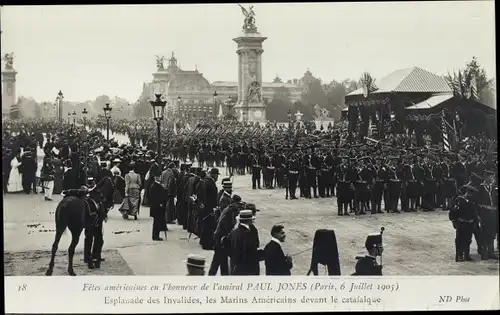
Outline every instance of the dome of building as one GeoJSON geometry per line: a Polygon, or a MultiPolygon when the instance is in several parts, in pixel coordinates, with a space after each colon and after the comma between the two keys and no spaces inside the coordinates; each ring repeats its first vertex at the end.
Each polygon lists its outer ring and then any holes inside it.
{"type": "Polygon", "coordinates": [[[170,77],[170,79],[167,84],[167,94],[175,93],[190,92],[195,92],[210,91],[211,87],[209,82],[201,73],[196,70],[192,71],[186,71],[179,69],[174,73],[170,77]]]}

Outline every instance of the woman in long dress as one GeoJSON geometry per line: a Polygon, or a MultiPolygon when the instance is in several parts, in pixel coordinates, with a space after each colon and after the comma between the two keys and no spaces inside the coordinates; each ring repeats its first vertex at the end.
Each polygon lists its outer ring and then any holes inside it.
{"type": "Polygon", "coordinates": [[[11,161],[10,166],[11,164],[11,169],[8,184],[8,192],[11,193],[17,193],[23,191],[22,180],[22,176],[20,170],[19,172],[19,168],[21,165],[21,161],[20,154],[17,154],[11,161]]]}
{"type": "Polygon", "coordinates": [[[137,220],[137,215],[139,211],[140,205],[141,179],[139,174],[135,173],[135,163],[131,162],[129,166],[129,172],[125,176],[125,198],[119,210],[122,214],[122,218],[126,219],[130,216],[134,216],[134,219],[137,220]]]}

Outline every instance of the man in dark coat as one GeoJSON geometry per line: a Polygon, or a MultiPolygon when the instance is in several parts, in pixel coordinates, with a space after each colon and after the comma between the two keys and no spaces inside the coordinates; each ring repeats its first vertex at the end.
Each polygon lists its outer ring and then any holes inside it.
{"type": "Polygon", "coordinates": [[[237,228],[230,233],[229,238],[231,253],[230,252],[231,264],[231,275],[241,276],[244,275],[251,275],[256,276],[260,275],[260,268],[259,263],[263,256],[263,251],[259,249],[260,244],[257,229],[250,227],[253,226],[254,217],[251,210],[241,210],[237,218],[239,224],[237,228]]]}
{"type": "Polygon", "coordinates": [[[167,237],[167,233],[166,210],[166,206],[168,199],[167,193],[166,191],[160,182],[161,178],[161,175],[158,168],[158,171],[150,174],[154,179],[149,190],[149,197],[150,215],[153,219],[153,224],[152,237],[153,241],[160,241],[164,240],[160,236],[160,232],[163,231],[165,232],[165,240],[167,237]]]}
{"type": "MultiPolygon", "coordinates": [[[[23,190],[27,194],[31,193],[32,186],[36,178],[37,164],[36,160],[33,157],[30,151],[26,151],[21,159],[22,181],[23,190]]],[[[36,191],[33,192],[36,193],[36,191]]]]}
{"type": "Polygon", "coordinates": [[[218,203],[217,197],[218,191],[216,184],[219,174],[218,168],[212,168],[209,174],[206,178],[204,182],[204,196],[203,201],[204,207],[201,212],[201,227],[200,244],[203,249],[209,250],[213,249],[213,234],[216,228],[215,213],[218,203]]]}
{"type": "Polygon", "coordinates": [[[291,270],[293,266],[292,258],[289,256],[284,254],[281,244],[285,241],[286,236],[283,225],[274,225],[271,230],[271,241],[265,246],[264,251],[264,257],[266,269],[266,275],[291,275],[291,270]]]}
{"type": "Polygon", "coordinates": [[[174,200],[177,194],[177,180],[172,169],[176,168],[174,163],[169,163],[167,169],[164,170],[161,175],[161,182],[164,188],[167,192],[168,197],[167,210],[167,223],[172,223],[176,218],[176,212],[174,200]]]}
{"type": "Polygon", "coordinates": [[[235,195],[231,198],[231,202],[227,207],[223,209],[217,224],[214,234],[214,254],[208,274],[211,275],[216,275],[220,266],[220,275],[229,275],[228,259],[230,252],[230,246],[228,236],[235,226],[236,224],[236,216],[238,215],[239,211],[243,209],[243,205],[241,202],[241,197],[235,195]]]}

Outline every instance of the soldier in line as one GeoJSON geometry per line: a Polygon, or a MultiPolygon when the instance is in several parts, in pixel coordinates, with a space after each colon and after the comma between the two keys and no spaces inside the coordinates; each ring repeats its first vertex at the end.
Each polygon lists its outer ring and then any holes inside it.
{"type": "Polygon", "coordinates": [[[297,160],[295,155],[294,154],[288,162],[286,181],[287,182],[288,190],[290,196],[290,200],[293,200],[298,199],[296,196],[297,183],[299,179],[300,165],[297,160]]]}
{"type": "Polygon", "coordinates": [[[474,224],[476,219],[476,209],[477,205],[472,196],[479,191],[471,185],[468,185],[464,187],[466,191],[464,195],[458,197],[455,206],[449,211],[449,218],[453,225],[456,231],[455,246],[456,251],[455,260],[456,262],[467,261],[472,261],[470,254],[470,245],[471,245],[474,228],[474,224]]]}
{"type": "Polygon", "coordinates": [[[382,157],[378,156],[376,159],[376,165],[374,168],[374,175],[373,183],[371,191],[371,214],[379,213],[383,213],[381,204],[383,197],[384,191],[386,190],[385,187],[388,177],[388,173],[386,169],[382,165],[382,157]]]}
{"type": "Polygon", "coordinates": [[[259,158],[255,157],[253,157],[252,164],[252,189],[261,189],[261,173],[262,167],[260,163],[259,158]]]}

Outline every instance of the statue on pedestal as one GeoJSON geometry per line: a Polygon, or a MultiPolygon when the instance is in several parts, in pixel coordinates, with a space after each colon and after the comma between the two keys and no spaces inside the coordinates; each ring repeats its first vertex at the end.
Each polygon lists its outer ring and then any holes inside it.
{"type": "Polygon", "coordinates": [[[261,101],[261,93],[260,84],[256,81],[251,82],[248,89],[248,94],[247,101],[250,103],[260,103],[261,101]]]}
{"type": "Polygon", "coordinates": [[[321,108],[317,103],[313,108],[315,113],[316,119],[320,120],[321,121],[327,120],[329,118],[330,112],[325,108],[321,108]]]}
{"type": "Polygon", "coordinates": [[[5,61],[5,69],[13,69],[13,64],[14,54],[13,52],[11,53],[6,53],[2,59],[5,61]]]}
{"type": "Polygon", "coordinates": [[[158,70],[164,70],[164,64],[165,58],[166,57],[162,56],[155,55],[156,59],[157,57],[156,62],[158,70]]]}
{"type": "Polygon", "coordinates": [[[242,5],[238,4],[241,8],[242,12],[245,17],[244,21],[243,30],[247,31],[248,30],[256,30],[255,21],[255,14],[253,10],[253,6],[250,6],[248,10],[243,7],[242,5]]]}

